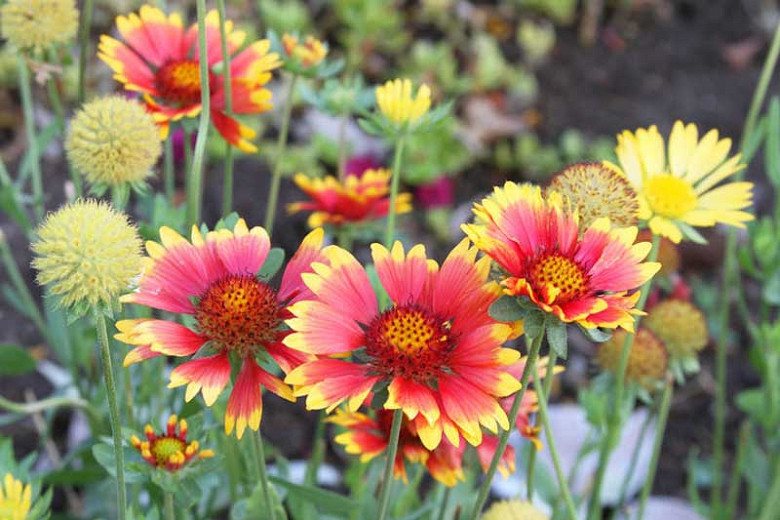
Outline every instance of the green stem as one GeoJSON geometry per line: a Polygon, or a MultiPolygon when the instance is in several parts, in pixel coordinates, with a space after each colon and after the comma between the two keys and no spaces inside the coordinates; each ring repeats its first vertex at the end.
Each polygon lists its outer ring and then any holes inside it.
{"type": "Polygon", "coordinates": [[[390,197],[387,221],[387,227],[385,241],[385,245],[388,249],[392,247],[395,231],[396,209],[396,202],[398,194],[400,181],[400,172],[403,150],[405,142],[405,136],[401,136],[396,143],[393,165],[392,173],[390,197]]]}
{"type": "Polygon", "coordinates": [[[171,492],[165,492],[164,501],[164,508],[165,520],[175,520],[174,497],[171,492]]]}
{"type": "Polygon", "coordinates": [[[28,403],[17,403],[0,396],[0,408],[10,413],[26,415],[30,415],[62,407],[69,407],[82,409],[89,417],[97,422],[99,421],[99,415],[89,402],[79,398],[61,397],[56,397],[44,399],[28,403]]]}
{"type": "Polygon", "coordinates": [[[443,495],[442,501],[437,519],[438,520],[445,520],[447,508],[448,508],[452,488],[448,486],[445,486],[444,497],[443,495]]]}
{"type": "Polygon", "coordinates": [[[775,520],[780,517],[780,463],[778,463],[774,469],[774,478],[771,487],[765,497],[765,501],[760,513],[758,520],[775,520]]]}
{"type": "Polygon", "coordinates": [[[383,481],[379,503],[379,511],[378,520],[386,520],[389,509],[389,505],[390,491],[392,486],[393,472],[397,452],[401,426],[403,419],[403,410],[397,409],[393,412],[393,417],[387,451],[387,459],[383,475],[383,481]]]}
{"type": "Polygon", "coordinates": [[[80,106],[85,102],[86,69],[89,51],[90,35],[90,26],[94,0],[84,0],[80,16],[79,38],[80,42],[78,72],[78,80],[77,101],[80,106]]]}
{"type": "MultiPolygon", "coordinates": [[[[228,116],[232,116],[232,101],[230,59],[226,26],[226,17],[225,0],[217,0],[217,8],[220,19],[220,29],[224,86],[225,106],[225,111],[228,116]]],[[[226,141],[226,149],[224,161],[224,169],[222,211],[223,218],[232,212],[232,208],[234,173],[234,158],[232,145],[226,141]]]]}
{"type": "Polygon", "coordinates": [[[637,520],[642,520],[648,499],[652,490],[656,474],[670,409],[674,385],[674,381],[672,377],[667,376],[667,380],[661,400],[660,408],[659,409],[654,442],[650,465],[641,493],[637,520]]]}
{"type": "Polygon", "coordinates": [[[314,486],[317,482],[317,474],[319,466],[324,458],[325,450],[325,439],[326,421],[325,423],[326,414],[324,410],[321,410],[318,415],[318,422],[314,433],[311,456],[305,472],[304,479],[304,484],[314,486]]]}
{"type": "Polygon", "coordinates": [[[51,334],[37,303],[30,292],[28,287],[23,278],[13,257],[10,249],[4,237],[0,237],[0,258],[5,268],[7,274],[17,294],[25,308],[28,316],[41,334],[50,344],[54,344],[54,339],[51,334]]]}
{"type": "MultiPolygon", "coordinates": [[[[256,441],[254,438],[254,433],[248,437],[247,441],[249,445],[250,456],[247,465],[251,474],[250,476],[253,483],[260,481],[261,472],[259,468],[261,464],[256,441]]],[[[251,493],[252,488],[250,485],[249,492],[251,493]]]]}
{"type": "Polygon", "coordinates": [[[285,108],[283,114],[280,131],[278,138],[276,162],[274,166],[264,224],[266,231],[271,235],[273,230],[281,178],[283,162],[288,138],[289,128],[293,104],[293,99],[298,75],[293,73],[288,89],[285,108]]]}
{"type": "MultiPolygon", "coordinates": [[[[617,440],[621,426],[621,415],[623,398],[625,387],[625,377],[634,334],[627,333],[622,347],[621,355],[615,376],[614,403],[608,422],[606,435],[601,444],[596,475],[587,518],[601,520],[601,489],[611,453],[617,440]]],[[[650,278],[641,289],[641,294],[636,306],[636,310],[643,310],[652,286],[653,278],[650,278]]],[[[652,240],[652,248],[648,257],[648,261],[653,262],[657,259],[660,240],[660,236],[654,234],[652,240]]],[[[636,316],[634,320],[634,330],[638,330],[642,316],[636,316]]]]}
{"type": "MultiPolygon", "coordinates": [[[[541,418],[554,467],[558,480],[560,491],[563,496],[566,507],[570,520],[577,520],[577,513],[567,481],[566,477],[562,469],[554,440],[554,437],[550,427],[547,409],[547,398],[544,391],[537,394],[539,407],[539,415],[541,418]]],[[[539,375],[535,365],[534,368],[534,381],[539,381],[539,375]]],[[[549,379],[553,374],[548,374],[549,379]]]]}
{"type": "MultiPolygon", "coordinates": [[[[534,485],[534,478],[535,466],[537,458],[537,449],[531,444],[526,475],[527,491],[527,499],[530,503],[533,499],[534,485]]],[[[554,371],[557,360],[557,353],[551,349],[548,359],[545,377],[542,387],[542,391],[548,400],[549,398],[554,377],[554,371]]],[[[541,423],[541,416],[537,415],[534,426],[539,427],[541,423]]]]}
{"type": "Polygon", "coordinates": [[[64,133],[64,111],[62,102],[56,82],[53,76],[50,76],[47,81],[47,91],[52,108],[55,115],[55,119],[59,133],[64,133]]]}
{"type": "Polygon", "coordinates": [[[164,144],[164,187],[166,199],[172,207],[173,203],[175,188],[174,160],[173,147],[173,140],[169,135],[164,144]]]}
{"type": "Polygon", "coordinates": [[[44,216],[43,191],[42,188],[42,174],[40,164],[40,153],[36,136],[34,112],[31,88],[29,74],[24,56],[19,53],[18,60],[18,66],[19,84],[22,101],[23,114],[25,126],[26,137],[28,144],[28,152],[30,159],[30,166],[32,173],[32,186],[34,201],[33,200],[35,214],[38,221],[42,220],[44,216]]]}
{"type": "Polygon", "coordinates": [[[636,441],[626,473],[622,481],[617,508],[615,508],[616,512],[622,509],[627,499],[628,491],[628,486],[634,474],[635,470],[638,465],[639,455],[646,435],[649,430],[649,426],[656,414],[655,410],[648,410],[647,417],[643,422],[640,430],[640,434],[636,441]]]}
{"type": "Polygon", "coordinates": [[[734,518],[739,497],[740,485],[744,468],[746,454],[752,434],[752,425],[749,421],[745,421],[742,425],[739,432],[737,451],[735,459],[734,468],[731,473],[731,477],[728,488],[726,518],[734,518]]]}
{"type": "Polygon", "coordinates": [[[196,0],[199,48],[199,65],[201,96],[201,110],[197,137],[193,155],[192,168],[188,173],[190,182],[187,188],[187,225],[196,224],[200,221],[201,199],[204,157],[209,128],[210,112],[209,69],[207,59],[206,29],[205,20],[206,15],[205,0],[196,0]]]}
{"type": "Polygon", "coordinates": [[[103,366],[104,380],[109,408],[109,416],[111,425],[116,466],[117,493],[118,499],[117,503],[118,519],[124,520],[126,515],[126,495],[124,469],[124,456],[122,443],[121,424],[118,407],[116,390],[105,318],[102,311],[95,309],[94,316],[99,343],[101,360],[103,366]]]}
{"type": "Polygon", "coordinates": [[[344,114],[341,119],[339,126],[338,139],[338,162],[337,166],[338,178],[341,182],[344,180],[346,173],[346,155],[347,151],[346,140],[346,126],[348,115],[344,114]]]}
{"type": "MultiPolygon", "coordinates": [[[[727,355],[729,324],[731,301],[729,295],[734,288],[740,285],[739,267],[736,256],[737,237],[735,228],[730,228],[726,239],[724,264],[720,304],[717,315],[717,327],[719,331],[716,343],[716,375],[715,420],[713,439],[713,475],[711,505],[712,511],[719,511],[721,506],[723,478],[727,386],[727,355]]],[[[780,53],[780,22],[775,29],[774,36],[749,108],[740,142],[740,150],[744,150],[746,143],[750,142],[762,106],[766,97],[768,87],[780,53]]],[[[743,169],[734,176],[740,181],[744,175],[743,169]]]]}
{"type": "Polygon", "coordinates": [[[276,520],[275,504],[271,502],[270,488],[269,490],[270,485],[268,479],[265,457],[264,446],[262,437],[259,431],[253,433],[256,441],[258,469],[260,481],[265,502],[267,505],[267,517],[271,520],[276,520]]]}
{"type": "Polygon", "coordinates": [[[470,518],[472,520],[477,520],[487,499],[492,481],[497,469],[502,456],[506,448],[511,430],[514,428],[516,418],[526,392],[530,378],[534,370],[544,337],[544,322],[538,335],[533,339],[521,378],[521,387],[516,393],[508,416],[509,420],[510,428],[501,432],[499,436],[499,442],[486,475],[480,489],[473,509],[470,518]]]}

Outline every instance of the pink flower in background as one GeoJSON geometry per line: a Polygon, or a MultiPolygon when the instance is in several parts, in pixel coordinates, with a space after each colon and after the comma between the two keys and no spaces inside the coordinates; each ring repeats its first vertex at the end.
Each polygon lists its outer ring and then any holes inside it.
{"type": "Polygon", "coordinates": [[[382,165],[374,155],[368,154],[364,155],[353,156],[346,161],[345,168],[345,175],[348,176],[352,175],[360,178],[365,171],[381,169],[382,165]]]}
{"type": "Polygon", "coordinates": [[[416,190],[415,195],[420,207],[424,209],[431,209],[444,206],[451,206],[454,201],[454,194],[455,188],[453,179],[449,176],[443,175],[432,182],[418,186],[416,190]]]}

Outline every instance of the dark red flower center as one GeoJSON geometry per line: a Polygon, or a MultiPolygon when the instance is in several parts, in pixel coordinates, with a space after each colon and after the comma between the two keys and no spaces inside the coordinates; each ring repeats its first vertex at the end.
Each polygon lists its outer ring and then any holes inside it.
{"type": "Polygon", "coordinates": [[[378,372],[388,377],[402,377],[420,382],[432,382],[440,370],[445,367],[452,344],[449,322],[441,319],[415,306],[403,306],[390,309],[378,316],[369,327],[366,334],[366,353],[373,358],[373,364],[378,372]]]}
{"type": "Polygon", "coordinates": [[[587,276],[583,269],[572,259],[556,253],[539,256],[530,267],[528,273],[528,279],[538,295],[544,288],[548,294],[552,290],[559,291],[556,297],[556,301],[568,301],[584,296],[587,291],[587,276]]]}
{"type": "Polygon", "coordinates": [[[198,60],[183,60],[181,61],[171,61],[165,64],[156,71],[155,85],[161,96],[167,103],[176,103],[184,106],[198,104],[201,99],[201,86],[198,60]]]}
{"type": "Polygon", "coordinates": [[[198,330],[214,342],[216,347],[238,352],[242,356],[253,353],[257,347],[276,340],[279,327],[282,322],[280,315],[281,310],[274,290],[251,275],[231,275],[211,285],[199,300],[195,314],[198,330]]]}

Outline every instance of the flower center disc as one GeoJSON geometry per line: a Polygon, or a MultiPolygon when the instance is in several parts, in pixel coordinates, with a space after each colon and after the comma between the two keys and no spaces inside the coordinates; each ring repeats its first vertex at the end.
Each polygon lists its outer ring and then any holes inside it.
{"type": "Polygon", "coordinates": [[[156,461],[159,466],[165,466],[168,462],[171,455],[185,451],[186,447],[185,443],[179,439],[174,437],[161,437],[153,441],[150,450],[156,461]]]}
{"type": "Polygon", "coordinates": [[[413,306],[396,307],[385,312],[374,320],[367,332],[367,354],[374,358],[373,363],[379,372],[389,377],[398,376],[412,379],[419,382],[430,381],[439,369],[446,365],[446,359],[451,342],[449,335],[449,324],[413,306]]]}
{"type": "Polygon", "coordinates": [[[643,192],[648,203],[653,212],[663,216],[678,219],[695,209],[697,202],[697,196],[690,184],[679,178],[669,174],[653,176],[646,180],[643,192]]]}
{"type": "Polygon", "coordinates": [[[200,75],[198,62],[193,60],[188,61],[176,61],[168,62],[158,69],[155,80],[155,84],[161,95],[166,101],[187,105],[200,103],[201,95],[200,75]]]}
{"type": "Polygon", "coordinates": [[[540,291],[545,288],[553,287],[559,291],[555,299],[561,301],[567,301],[581,296],[587,288],[586,277],[581,267],[570,259],[560,255],[552,254],[540,258],[530,269],[530,278],[535,290],[540,291]]]}
{"type": "Polygon", "coordinates": [[[198,303],[195,315],[200,332],[216,343],[218,347],[238,351],[242,356],[252,352],[256,346],[275,340],[278,327],[281,323],[277,298],[275,291],[252,276],[228,276],[209,287],[198,303]]]}

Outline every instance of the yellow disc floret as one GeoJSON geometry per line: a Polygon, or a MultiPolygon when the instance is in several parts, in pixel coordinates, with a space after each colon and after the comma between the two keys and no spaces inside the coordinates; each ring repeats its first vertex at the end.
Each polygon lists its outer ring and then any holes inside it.
{"type": "Polygon", "coordinates": [[[111,307],[121,292],[129,286],[131,279],[141,272],[141,243],[136,228],[130,224],[126,215],[115,210],[108,204],[88,199],[74,202],[49,215],[37,230],[38,238],[31,246],[35,256],[32,265],[38,272],[37,282],[47,286],[52,294],[60,297],[60,305],[68,308],[82,305],[111,307]]]}
{"type": "Polygon", "coordinates": [[[676,299],[670,299],[657,304],[650,310],[648,315],[643,321],[643,325],[649,329],[663,341],[671,358],[676,359],[695,358],[700,350],[706,346],[708,339],[706,320],[702,311],[688,301],[676,299]]]}
{"type": "Polygon", "coordinates": [[[32,504],[32,491],[30,485],[23,485],[21,481],[15,479],[11,473],[6,473],[2,485],[0,485],[0,519],[5,520],[25,520],[32,504]]]}
{"type": "Polygon", "coordinates": [[[481,516],[481,520],[547,520],[550,518],[528,502],[519,500],[497,501],[481,516]]]}
{"type": "Polygon", "coordinates": [[[552,191],[556,191],[565,196],[571,206],[578,212],[580,229],[585,230],[599,218],[606,217],[615,227],[626,227],[636,225],[638,221],[639,201],[637,193],[622,173],[604,163],[592,162],[584,162],[570,165],[555,176],[546,190],[547,196],[552,191]]]}
{"type": "Polygon", "coordinates": [[[8,0],[0,9],[0,27],[3,37],[16,47],[25,50],[43,51],[55,44],[63,44],[68,42],[75,36],[78,26],[78,14],[74,0],[8,0]]]}
{"type": "Polygon", "coordinates": [[[124,184],[135,185],[141,183],[152,174],[152,169],[161,155],[162,149],[158,129],[153,119],[140,104],[119,96],[113,96],[95,100],[83,106],[72,121],[65,145],[68,158],[72,165],[85,176],[86,180],[95,187],[116,187],[124,184]]]}

